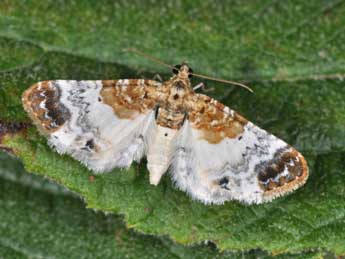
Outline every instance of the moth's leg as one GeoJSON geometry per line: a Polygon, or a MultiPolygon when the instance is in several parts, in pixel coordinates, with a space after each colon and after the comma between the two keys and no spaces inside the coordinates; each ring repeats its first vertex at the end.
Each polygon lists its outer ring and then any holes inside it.
{"type": "Polygon", "coordinates": [[[184,116],[182,123],[183,126],[186,120],[187,118],[188,120],[188,113],[185,113],[184,116]]]}
{"type": "Polygon", "coordinates": [[[157,120],[159,109],[161,107],[157,106],[155,109],[155,120],[157,120]]]}
{"type": "Polygon", "coordinates": [[[203,92],[208,93],[206,92],[211,92],[215,90],[215,88],[212,88],[214,87],[208,89],[206,88],[206,84],[203,82],[200,83],[193,87],[194,92],[195,91],[200,88],[203,92]]]}
{"type": "Polygon", "coordinates": [[[158,82],[163,82],[163,81],[162,77],[158,74],[155,74],[153,78],[153,80],[160,81],[158,82]]]}

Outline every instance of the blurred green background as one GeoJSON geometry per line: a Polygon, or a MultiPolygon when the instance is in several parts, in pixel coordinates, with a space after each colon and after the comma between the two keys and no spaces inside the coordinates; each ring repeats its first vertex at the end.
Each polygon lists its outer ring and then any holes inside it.
{"type": "Polygon", "coordinates": [[[214,258],[262,258],[274,256],[285,258],[294,257],[309,258],[332,257],[345,254],[345,91],[344,87],[345,69],[345,1],[90,1],[37,1],[3,0],[0,4],[0,143],[12,149],[20,161],[1,152],[0,157],[0,257],[5,258],[214,258]],[[95,177],[95,181],[89,181],[92,173],[67,156],[60,156],[48,148],[45,141],[32,126],[14,134],[8,134],[9,126],[30,122],[23,110],[20,99],[22,91],[35,82],[48,79],[92,79],[151,78],[158,73],[166,80],[171,74],[165,68],[131,53],[122,52],[126,48],[135,48],[172,64],[187,61],[196,73],[245,82],[255,90],[254,95],[232,86],[206,82],[214,91],[209,94],[242,114],[253,122],[280,137],[300,150],[307,158],[311,173],[307,184],[293,194],[263,205],[245,206],[236,202],[230,202],[223,206],[207,206],[191,200],[183,193],[175,189],[167,174],[158,187],[150,187],[144,161],[128,170],[95,177]],[[22,162],[27,170],[38,175],[25,173],[22,162]]]}

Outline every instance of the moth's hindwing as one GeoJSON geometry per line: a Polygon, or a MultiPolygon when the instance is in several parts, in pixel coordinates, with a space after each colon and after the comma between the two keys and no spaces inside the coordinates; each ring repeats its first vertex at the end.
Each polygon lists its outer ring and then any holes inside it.
{"type": "Polygon", "coordinates": [[[97,172],[109,171],[115,167],[129,167],[133,160],[139,161],[145,152],[145,141],[154,122],[154,100],[148,96],[159,83],[151,80],[123,80],[89,81],[58,80],[37,83],[24,92],[23,97],[24,108],[37,126],[40,132],[47,136],[49,144],[55,148],[60,153],[68,153],[91,169],[97,172]]]}

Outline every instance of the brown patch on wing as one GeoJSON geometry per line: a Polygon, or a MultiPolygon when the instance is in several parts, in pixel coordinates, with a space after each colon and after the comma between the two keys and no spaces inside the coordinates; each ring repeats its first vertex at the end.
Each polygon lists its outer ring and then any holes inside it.
{"type": "Polygon", "coordinates": [[[59,88],[54,86],[54,81],[44,81],[33,85],[23,93],[22,100],[24,108],[27,112],[30,117],[42,133],[46,134],[50,134],[54,132],[60,128],[71,116],[69,112],[60,101],[60,93],[59,88]]]}
{"type": "Polygon", "coordinates": [[[119,118],[124,119],[133,119],[142,113],[145,113],[149,110],[154,108],[155,104],[154,98],[155,96],[155,88],[157,83],[151,80],[132,79],[128,80],[102,80],[102,89],[100,93],[102,98],[102,102],[112,107],[115,113],[119,118]]]}
{"type": "Polygon", "coordinates": [[[305,183],[308,177],[308,169],[306,161],[302,155],[298,151],[291,147],[286,150],[278,151],[272,160],[267,164],[264,167],[260,166],[258,177],[259,182],[260,186],[264,191],[264,198],[270,199],[283,194],[294,190],[305,183]]]}
{"type": "Polygon", "coordinates": [[[201,139],[205,139],[212,144],[217,144],[225,138],[235,138],[244,132],[244,127],[248,121],[240,115],[234,112],[232,113],[227,107],[215,100],[205,95],[195,94],[189,102],[189,120],[191,123],[193,128],[201,131],[202,135],[201,139]]]}

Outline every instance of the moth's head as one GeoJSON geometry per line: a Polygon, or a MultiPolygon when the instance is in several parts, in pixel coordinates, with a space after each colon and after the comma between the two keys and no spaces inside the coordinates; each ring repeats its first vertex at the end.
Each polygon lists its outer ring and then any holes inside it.
{"type": "Polygon", "coordinates": [[[175,74],[171,79],[172,86],[178,89],[178,90],[182,90],[182,89],[186,90],[190,88],[190,82],[189,80],[192,76],[193,71],[186,63],[182,63],[182,64],[174,66],[172,72],[175,74]]]}
{"type": "Polygon", "coordinates": [[[186,63],[181,63],[183,64],[175,65],[173,68],[172,72],[177,76],[174,77],[177,77],[181,79],[185,79],[190,78],[192,77],[193,71],[186,63]]]}

